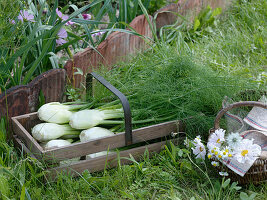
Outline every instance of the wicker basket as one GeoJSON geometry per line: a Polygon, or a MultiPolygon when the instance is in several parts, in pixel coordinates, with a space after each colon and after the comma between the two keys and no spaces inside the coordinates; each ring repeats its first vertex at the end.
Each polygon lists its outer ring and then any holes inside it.
{"type": "MultiPolygon", "coordinates": [[[[267,180],[267,160],[266,156],[267,152],[265,150],[261,155],[254,163],[251,167],[243,177],[237,174],[226,166],[222,165],[218,168],[220,171],[224,171],[228,173],[228,177],[231,178],[232,181],[236,181],[240,184],[246,184],[251,182],[256,184],[267,180]]],[[[219,129],[220,120],[224,115],[227,112],[232,109],[240,107],[253,106],[261,107],[267,109],[267,104],[261,103],[263,102],[249,101],[241,101],[229,105],[221,110],[217,115],[215,119],[214,126],[215,127],[210,130],[210,134],[212,134],[215,130],[219,129]]],[[[252,130],[256,132],[258,131],[256,130],[252,130]]]]}

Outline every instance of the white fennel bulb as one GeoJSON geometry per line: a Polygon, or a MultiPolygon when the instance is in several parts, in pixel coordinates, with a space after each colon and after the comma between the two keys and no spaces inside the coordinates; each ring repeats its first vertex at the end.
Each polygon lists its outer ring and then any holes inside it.
{"type": "Polygon", "coordinates": [[[81,142],[85,142],[91,140],[98,139],[103,137],[115,135],[113,132],[107,129],[100,127],[95,127],[85,130],[82,131],[79,137],[81,142]]]}
{"type": "MultiPolygon", "coordinates": [[[[46,143],[44,147],[46,149],[44,150],[49,150],[54,148],[66,146],[71,144],[72,143],[68,140],[56,139],[57,140],[52,140],[46,143]]],[[[58,162],[60,163],[60,166],[66,166],[79,162],[80,158],[81,157],[77,157],[75,158],[69,159],[62,161],[58,162]]]]}
{"type": "Polygon", "coordinates": [[[54,123],[62,124],[70,122],[69,121],[69,119],[73,112],[71,110],[70,112],[71,106],[60,104],[62,103],[56,102],[52,102],[43,105],[38,109],[37,114],[40,120],[47,122],[54,123]]]}
{"type": "Polygon", "coordinates": [[[59,147],[70,145],[71,143],[70,141],[61,139],[54,139],[56,140],[51,140],[44,145],[44,149],[46,150],[59,147]]]}
{"type": "Polygon", "coordinates": [[[75,129],[74,129],[67,124],[62,125],[53,123],[42,123],[35,125],[32,129],[32,136],[38,141],[42,142],[51,140],[56,139],[65,135],[75,135],[73,134],[79,135],[80,133],[81,132],[75,129]]]}
{"type": "Polygon", "coordinates": [[[111,155],[116,153],[114,152],[108,151],[110,152],[104,151],[100,151],[102,152],[99,152],[87,155],[86,158],[86,159],[95,158],[97,157],[111,155]]]}
{"type": "Polygon", "coordinates": [[[123,117],[123,113],[122,109],[103,110],[93,109],[85,109],[87,110],[82,110],[74,113],[71,115],[69,123],[71,126],[72,127],[76,129],[88,129],[101,124],[120,124],[124,122],[122,121],[114,121],[108,120],[106,119],[111,119],[123,117]]]}

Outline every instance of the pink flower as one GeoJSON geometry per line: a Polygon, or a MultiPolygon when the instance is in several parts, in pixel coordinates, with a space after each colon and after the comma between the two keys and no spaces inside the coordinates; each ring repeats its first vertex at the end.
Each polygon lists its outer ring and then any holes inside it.
{"type": "Polygon", "coordinates": [[[57,7],[56,12],[57,14],[60,19],[64,21],[68,19],[69,17],[67,15],[63,15],[61,11],[57,10],[59,9],[57,7]]]}
{"type": "Polygon", "coordinates": [[[106,32],[101,31],[96,33],[95,33],[90,36],[94,37],[99,36],[105,33],[106,32]]]}
{"type": "Polygon", "coordinates": [[[72,25],[76,23],[74,22],[72,22],[71,20],[66,23],[68,25],[72,25]]]}
{"type": "Polygon", "coordinates": [[[67,31],[63,28],[61,28],[58,33],[57,36],[56,42],[58,46],[59,44],[59,46],[65,44],[67,41],[63,39],[67,38],[67,31]]]}
{"type": "Polygon", "coordinates": [[[90,20],[91,19],[91,15],[89,14],[82,14],[83,18],[86,20],[90,20]]]}
{"type": "Polygon", "coordinates": [[[9,19],[9,22],[12,24],[16,24],[15,20],[11,19],[9,19]]]}
{"type": "MultiPolygon", "coordinates": [[[[59,9],[57,7],[56,12],[59,18],[63,21],[67,20],[69,18],[68,15],[63,15],[61,11],[57,10],[59,9]]],[[[72,25],[76,23],[74,22],[72,22],[71,20],[67,22],[66,25],[72,25]]]]}
{"type": "Polygon", "coordinates": [[[23,22],[24,21],[28,21],[35,22],[34,19],[34,15],[27,13],[29,12],[25,10],[21,10],[19,15],[18,18],[20,20],[23,22]]]}

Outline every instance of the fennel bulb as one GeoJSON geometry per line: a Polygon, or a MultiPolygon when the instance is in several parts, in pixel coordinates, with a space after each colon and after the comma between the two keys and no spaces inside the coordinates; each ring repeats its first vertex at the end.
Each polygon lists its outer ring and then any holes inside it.
{"type": "Polygon", "coordinates": [[[69,123],[72,128],[79,129],[88,129],[96,126],[100,124],[121,124],[124,122],[122,121],[111,121],[106,119],[112,119],[122,117],[124,116],[123,113],[122,109],[99,110],[97,109],[85,109],[87,110],[83,110],[76,112],[71,115],[69,123]]]}
{"type": "Polygon", "coordinates": [[[62,124],[70,122],[69,121],[69,119],[73,112],[71,110],[70,112],[71,106],[60,104],[62,103],[56,102],[52,102],[43,105],[38,109],[37,114],[40,120],[47,122],[54,123],[62,124]]]}
{"type": "Polygon", "coordinates": [[[82,131],[79,137],[81,142],[85,142],[91,140],[98,139],[103,137],[115,135],[113,132],[107,129],[100,127],[95,127],[85,130],[82,131]]]}
{"type": "Polygon", "coordinates": [[[86,158],[87,159],[99,157],[104,155],[105,156],[112,155],[110,154],[115,154],[115,152],[112,152],[108,151],[110,152],[104,151],[100,151],[102,152],[99,152],[87,155],[86,158]]]}
{"type": "Polygon", "coordinates": [[[53,123],[42,123],[35,125],[32,129],[32,136],[37,140],[41,142],[56,139],[65,135],[75,135],[73,134],[79,135],[80,133],[81,132],[77,130],[72,128],[67,124],[61,125],[53,123]]]}
{"type": "Polygon", "coordinates": [[[45,150],[55,148],[64,146],[72,144],[71,143],[71,142],[67,140],[59,139],[54,139],[56,140],[51,140],[44,145],[44,148],[45,150]]]}
{"type": "MultiPolygon", "coordinates": [[[[72,143],[68,140],[56,139],[57,140],[52,140],[46,143],[44,147],[45,149],[46,150],[47,150],[59,147],[70,145],[72,143]]],[[[77,158],[73,158],[65,160],[58,162],[61,164],[58,166],[66,166],[79,162],[80,158],[81,157],[75,157],[77,158]]]]}

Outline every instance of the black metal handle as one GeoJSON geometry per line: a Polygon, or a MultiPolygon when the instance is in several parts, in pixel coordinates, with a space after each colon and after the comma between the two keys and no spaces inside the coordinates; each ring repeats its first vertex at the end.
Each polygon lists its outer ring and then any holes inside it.
{"type": "Polygon", "coordinates": [[[132,144],[132,128],[131,115],[130,106],[128,101],[125,95],[122,93],[101,76],[93,72],[89,73],[88,72],[86,79],[86,87],[88,90],[88,87],[92,87],[92,77],[93,77],[97,80],[115,95],[119,98],[123,107],[124,114],[125,128],[125,140],[126,146],[132,144]]]}

